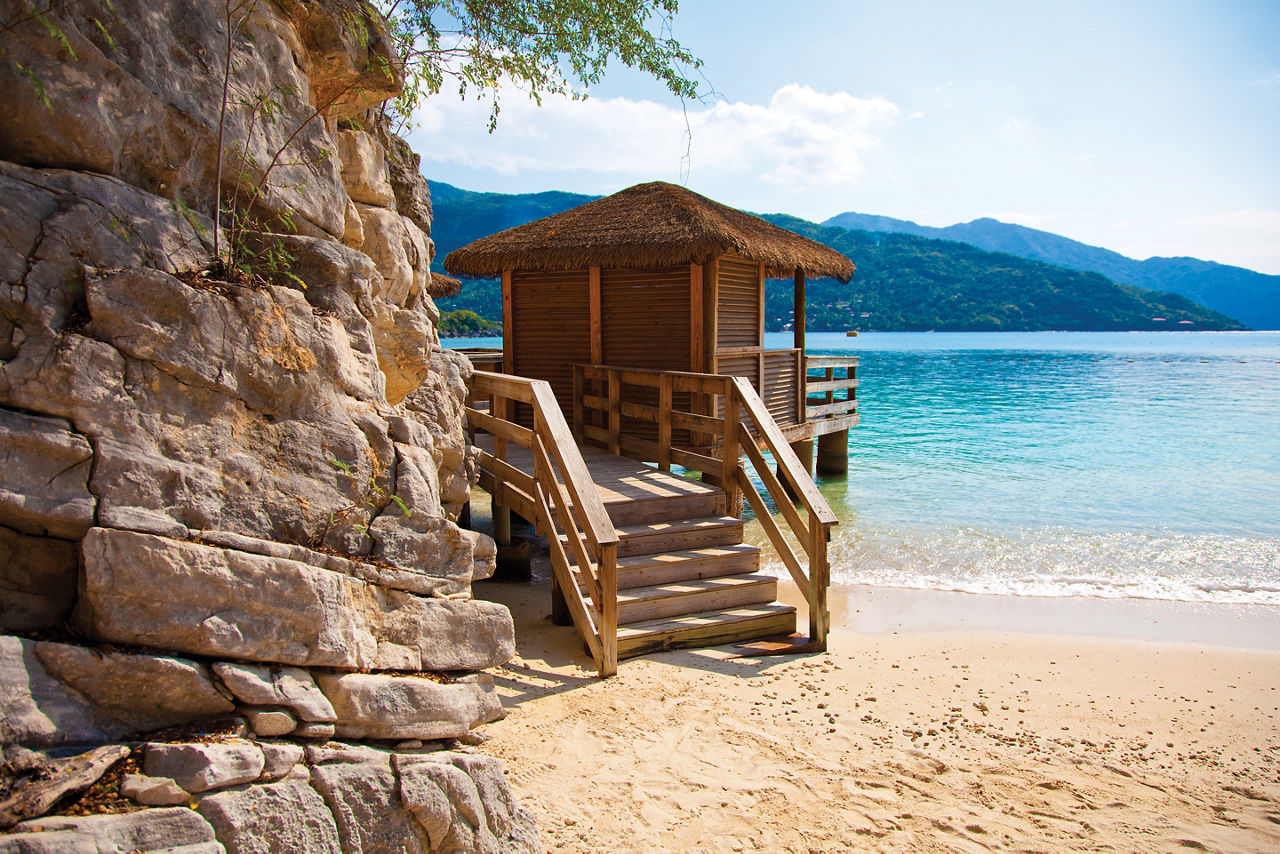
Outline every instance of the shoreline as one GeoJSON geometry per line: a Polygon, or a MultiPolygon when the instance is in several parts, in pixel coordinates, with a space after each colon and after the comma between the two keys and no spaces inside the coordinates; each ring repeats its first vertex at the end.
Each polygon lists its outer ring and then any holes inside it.
{"type": "Polygon", "coordinates": [[[1191,603],[1161,603],[1148,614],[1139,600],[1095,600],[1075,605],[1062,599],[1010,603],[1014,597],[875,588],[832,597],[833,629],[828,653],[761,657],[735,647],[667,652],[621,662],[618,676],[599,681],[572,628],[553,627],[547,619],[549,585],[480,582],[476,595],[506,603],[515,617],[518,657],[493,673],[509,717],[489,725],[482,751],[502,759],[516,796],[535,812],[545,847],[573,851],[716,851],[1163,850],[1270,851],[1280,849],[1280,651],[1205,643],[1228,637],[1235,617],[1211,606],[1204,615],[1191,603]]]}
{"type": "MultiPolygon", "coordinates": [[[[1280,651],[1280,607],[1267,605],[1211,603],[1125,597],[1034,596],[974,593],[921,588],[903,588],[860,584],[832,585],[827,596],[832,625],[854,634],[982,632],[1072,636],[1269,651],[1280,651]]],[[[795,587],[785,581],[779,585],[780,599],[804,611],[804,602],[795,587]]],[[[798,627],[803,633],[806,619],[802,612],[798,627]]]]}

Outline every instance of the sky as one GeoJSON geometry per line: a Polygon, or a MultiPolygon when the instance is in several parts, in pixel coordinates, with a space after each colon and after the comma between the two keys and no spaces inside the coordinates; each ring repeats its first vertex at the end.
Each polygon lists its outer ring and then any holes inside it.
{"type": "Polygon", "coordinates": [[[604,195],[644,181],[669,180],[732,206],[760,213],[784,212],[819,221],[845,211],[884,215],[938,227],[988,217],[1038,228],[1134,257],[1191,256],[1280,275],[1280,1],[1142,2],[988,2],[683,0],[671,26],[673,35],[705,63],[696,73],[707,96],[683,104],[652,79],[617,64],[586,101],[544,98],[540,108],[515,88],[504,90],[497,130],[487,133],[488,105],[445,91],[423,102],[410,138],[426,177],[471,190],[511,193],[558,190],[604,195]]]}

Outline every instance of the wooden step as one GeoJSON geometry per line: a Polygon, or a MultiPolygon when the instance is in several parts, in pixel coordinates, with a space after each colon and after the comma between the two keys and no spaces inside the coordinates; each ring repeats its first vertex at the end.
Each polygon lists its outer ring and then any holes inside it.
{"type": "Polygon", "coordinates": [[[618,658],[626,658],[669,649],[712,646],[791,634],[796,631],[796,609],[791,606],[773,603],[647,621],[618,627],[618,658]]]}
{"type": "Polygon", "coordinates": [[[648,555],[637,555],[618,559],[618,590],[705,578],[753,573],[759,569],[759,549],[751,545],[738,543],[648,555]]]}
{"type": "Polygon", "coordinates": [[[777,578],[763,573],[691,580],[618,591],[618,624],[631,624],[669,617],[773,602],[777,593],[777,578]]]}
{"type": "Polygon", "coordinates": [[[721,516],[615,526],[620,539],[618,550],[618,557],[663,553],[707,547],[738,544],[742,542],[743,521],[730,516],[721,516]]]}
{"type": "Polygon", "coordinates": [[[605,502],[606,509],[615,526],[633,525],[643,523],[723,515],[726,508],[723,490],[709,488],[705,491],[689,494],[607,500],[605,502]]]}

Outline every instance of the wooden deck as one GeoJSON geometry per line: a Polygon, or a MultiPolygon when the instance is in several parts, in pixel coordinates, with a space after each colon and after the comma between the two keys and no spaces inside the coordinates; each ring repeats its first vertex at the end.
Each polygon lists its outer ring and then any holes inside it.
{"type": "MultiPolygon", "coordinates": [[[[742,542],[742,520],[726,515],[727,496],[722,489],[586,445],[580,451],[619,540],[617,575],[618,657],[626,658],[664,649],[708,646],[792,634],[796,628],[796,608],[777,603],[777,578],[760,572],[758,549],[742,542]]],[[[533,456],[527,449],[514,444],[508,447],[507,463],[528,474],[533,474],[533,456]]],[[[477,445],[492,452],[492,437],[477,436],[477,445]]]]}

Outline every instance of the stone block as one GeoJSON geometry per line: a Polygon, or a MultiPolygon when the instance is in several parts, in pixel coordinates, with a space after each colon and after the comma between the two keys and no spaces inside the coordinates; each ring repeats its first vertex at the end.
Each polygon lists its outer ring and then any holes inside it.
{"type": "Polygon", "coordinates": [[[73,430],[70,423],[63,419],[38,416],[0,408],[0,524],[27,534],[77,539],[93,524],[96,500],[87,487],[93,451],[87,439],[73,430]]]}
{"type": "Polygon", "coordinates": [[[224,850],[216,840],[212,826],[197,813],[187,808],[165,808],[119,814],[83,816],[47,816],[17,825],[12,836],[5,840],[19,840],[23,831],[39,829],[34,837],[55,837],[69,846],[65,849],[54,848],[49,850],[74,850],[86,840],[93,846],[83,850],[98,852],[164,852],[168,854],[213,854],[224,850]]]}
{"type": "Polygon", "coordinates": [[[377,763],[335,763],[311,767],[312,784],[323,797],[335,819],[343,851],[424,853],[430,850],[425,835],[401,801],[395,773],[388,761],[377,763]]]}
{"type": "Polygon", "coordinates": [[[384,589],[306,564],[124,531],[93,528],[82,542],[84,573],[75,618],[86,633],[98,639],[177,650],[200,655],[344,669],[480,670],[505,662],[514,654],[514,629],[509,611],[498,603],[423,598],[401,591],[384,589]]]}
{"type": "Polygon", "coordinates": [[[176,657],[118,653],[59,643],[41,642],[35,646],[36,654],[48,673],[83,696],[103,714],[119,721],[132,732],[140,732],[231,713],[236,707],[211,681],[209,672],[203,664],[176,657]]]}
{"type": "Polygon", "coordinates": [[[244,741],[166,744],[162,743],[151,743],[146,746],[144,757],[144,771],[149,776],[173,778],[186,792],[197,793],[233,786],[257,780],[263,772],[265,762],[263,752],[255,743],[244,741]]]}
{"type": "Polygon", "coordinates": [[[276,783],[250,786],[239,790],[218,792],[198,798],[197,810],[212,826],[218,839],[230,854],[245,852],[295,852],[343,854],[343,849],[334,819],[323,798],[305,781],[289,779],[276,783]]]}
{"type": "Polygon", "coordinates": [[[304,756],[303,746],[289,742],[258,742],[264,757],[264,768],[260,779],[268,783],[286,778],[302,760],[304,756]]]}
{"type": "Polygon", "coordinates": [[[461,736],[476,726],[501,717],[502,709],[491,678],[481,673],[455,683],[443,684],[421,677],[372,674],[319,675],[318,684],[333,705],[337,715],[336,732],[339,737],[362,739],[437,739],[461,736]]]}
{"type": "Polygon", "coordinates": [[[226,686],[241,703],[262,706],[284,706],[292,709],[301,721],[332,722],[335,718],[333,708],[308,671],[294,667],[268,667],[235,663],[220,662],[213,665],[213,670],[226,686]]]}
{"type": "Polygon", "coordinates": [[[292,714],[282,709],[245,708],[243,711],[253,731],[257,736],[266,737],[274,737],[286,735],[292,733],[297,725],[298,721],[292,714]]]}
{"type": "Polygon", "coordinates": [[[191,794],[177,784],[171,777],[155,777],[138,774],[125,775],[120,784],[120,794],[140,804],[148,806],[178,806],[188,804],[192,799],[191,794]]]}

